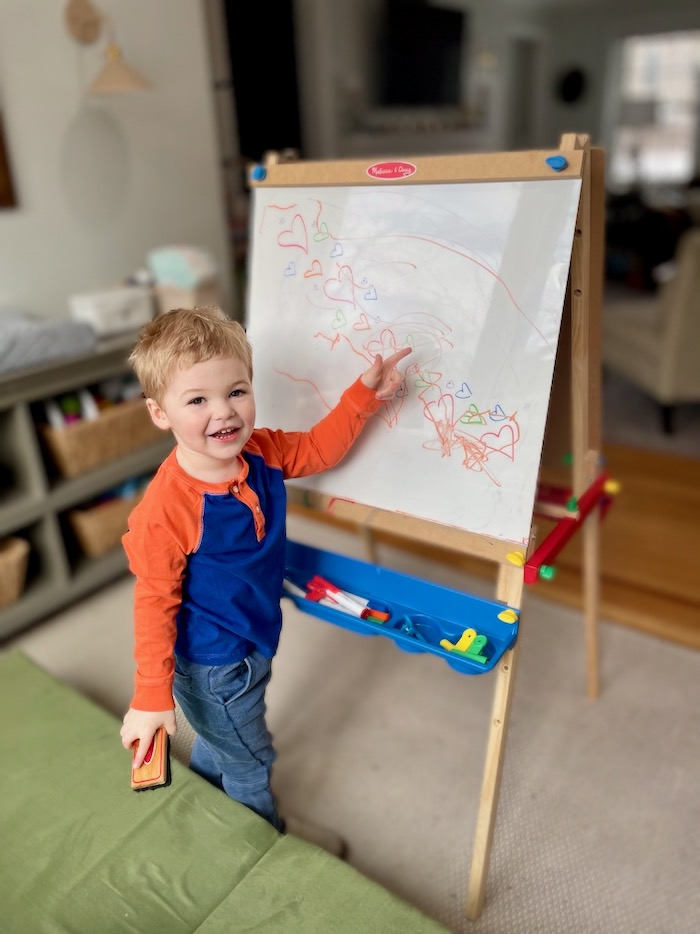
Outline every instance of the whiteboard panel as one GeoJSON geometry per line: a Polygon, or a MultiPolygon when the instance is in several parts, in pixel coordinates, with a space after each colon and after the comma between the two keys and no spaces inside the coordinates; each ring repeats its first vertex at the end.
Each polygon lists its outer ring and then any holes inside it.
{"type": "Polygon", "coordinates": [[[403,384],[396,398],[382,407],[344,461],[331,471],[293,483],[330,495],[526,545],[529,536],[580,191],[580,178],[482,183],[279,188],[256,188],[251,226],[247,331],[253,345],[258,425],[295,430],[309,428],[336,404],[342,391],[372,363],[375,352],[387,355],[407,345],[414,351],[402,362],[403,384]]]}

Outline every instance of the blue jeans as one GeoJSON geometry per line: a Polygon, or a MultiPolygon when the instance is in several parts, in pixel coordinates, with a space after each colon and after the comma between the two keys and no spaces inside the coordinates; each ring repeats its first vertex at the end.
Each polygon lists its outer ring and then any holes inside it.
{"type": "Polygon", "coordinates": [[[276,755],[265,719],[265,690],[271,675],[271,660],[255,651],[242,661],[220,666],[196,664],[176,655],[174,694],[196,736],[190,763],[192,769],[231,797],[249,807],[281,831],[284,825],[277,812],[277,805],[270,786],[270,773],[276,755]]]}

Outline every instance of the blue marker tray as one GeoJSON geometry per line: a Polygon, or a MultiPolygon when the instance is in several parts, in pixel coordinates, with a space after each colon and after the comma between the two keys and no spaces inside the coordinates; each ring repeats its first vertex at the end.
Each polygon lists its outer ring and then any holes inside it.
{"type": "Polygon", "coordinates": [[[399,648],[412,653],[426,652],[443,658],[451,668],[463,674],[482,674],[492,669],[506,650],[514,645],[518,633],[519,611],[503,603],[480,598],[353,558],[294,542],[287,541],[285,578],[304,591],[310,578],[319,575],[341,589],[369,599],[371,607],[390,613],[389,619],[384,624],[359,618],[339,608],[322,605],[300,596],[283,593],[302,611],[363,635],[381,635],[391,638],[399,648]],[[439,644],[443,638],[455,645],[468,627],[487,639],[479,653],[484,661],[446,649],[439,644]],[[513,622],[499,620],[499,614],[516,618],[513,622]]]}

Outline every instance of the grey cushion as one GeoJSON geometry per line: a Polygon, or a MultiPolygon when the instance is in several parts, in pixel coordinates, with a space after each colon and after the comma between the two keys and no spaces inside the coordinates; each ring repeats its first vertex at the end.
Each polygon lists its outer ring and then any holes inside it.
{"type": "Polygon", "coordinates": [[[90,352],[97,346],[97,335],[87,323],[68,320],[39,318],[20,310],[12,308],[0,308],[0,374],[27,368],[47,362],[78,356],[90,352]]]}

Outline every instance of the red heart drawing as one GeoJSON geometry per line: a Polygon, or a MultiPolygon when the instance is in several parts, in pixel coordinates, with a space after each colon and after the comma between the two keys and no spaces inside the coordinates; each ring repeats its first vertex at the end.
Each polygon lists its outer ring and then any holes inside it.
{"type": "Polygon", "coordinates": [[[366,314],[362,312],[357,322],[353,324],[353,329],[358,331],[363,330],[370,330],[371,325],[370,324],[366,314]]]}
{"type": "Polygon", "coordinates": [[[503,426],[497,433],[491,432],[486,432],[481,435],[481,440],[488,450],[498,453],[502,453],[514,461],[514,452],[515,438],[512,426],[509,424],[503,426]],[[489,441],[493,438],[493,442],[489,441]]]}
{"type": "MultiPolygon", "coordinates": [[[[440,400],[427,403],[424,407],[424,411],[429,420],[433,422],[439,443],[439,448],[444,456],[449,454],[454,441],[454,399],[450,394],[441,395],[440,400]]],[[[434,450],[435,445],[430,443],[427,446],[434,450]]]]}
{"type": "Polygon", "coordinates": [[[337,276],[327,279],[324,285],[324,293],[332,302],[343,302],[355,305],[354,285],[351,268],[347,266],[342,266],[337,276]]]}
{"type": "Polygon", "coordinates": [[[429,418],[437,425],[448,425],[452,427],[454,423],[454,401],[452,396],[448,394],[443,394],[439,400],[428,403],[425,407],[425,411],[429,418]]]}
{"type": "Polygon", "coordinates": [[[367,351],[374,356],[380,353],[385,359],[397,351],[396,337],[393,331],[386,327],[382,331],[378,340],[376,339],[369,341],[366,347],[367,351]]]}
{"type": "Polygon", "coordinates": [[[306,253],[308,253],[308,236],[305,222],[300,214],[296,214],[293,218],[290,227],[284,230],[279,234],[278,239],[279,245],[286,248],[295,247],[302,249],[306,253]]]}
{"type": "Polygon", "coordinates": [[[322,275],[322,270],[320,262],[314,258],[310,268],[306,270],[304,274],[304,278],[308,278],[320,276],[322,275]]]}

